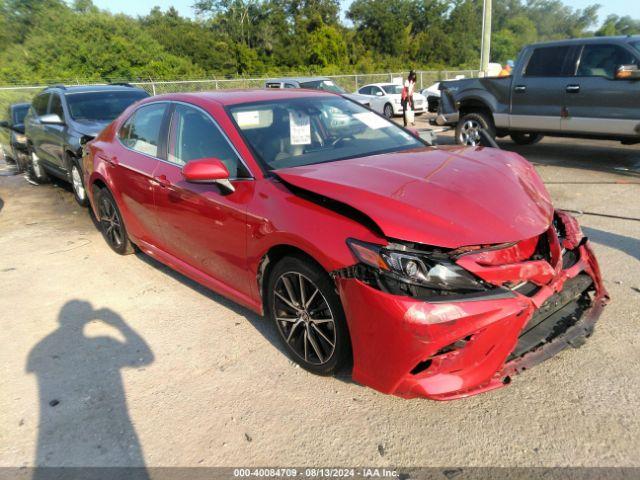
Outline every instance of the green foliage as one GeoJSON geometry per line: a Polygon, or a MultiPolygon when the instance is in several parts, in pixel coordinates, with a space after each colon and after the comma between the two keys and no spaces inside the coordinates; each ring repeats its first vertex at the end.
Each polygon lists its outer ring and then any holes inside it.
{"type": "Polygon", "coordinates": [[[628,16],[621,17],[616,15],[609,15],[607,18],[601,28],[596,33],[597,36],[633,35],[640,34],[640,20],[635,20],[628,16]]]}
{"type": "MultiPolygon", "coordinates": [[[[195,0],[196,19],[183,18],[173,8],[163,11],[157,7],[145,16],[137,18],[100,11],[90,0],[0,0],[0,83],[44,83],[52,81],[147,79],[300,73],[367,73],[383,70],[405,71],[411,68],[477,68],[479,60],[482,0],[353,0],[345,15],[352,22],[346,27],[340,20],[340,0],[195,0]]],[[[515,56],[523,46],[536,41],[590,35],[597,18],[598,5],[574,10],[558,0],[501,0],[494,2],[492,59],[502,63],[515,56]]],[[[640,22],[629,17],[610,16],[595,34],[604,35],[640,33],[640,22]]]]}

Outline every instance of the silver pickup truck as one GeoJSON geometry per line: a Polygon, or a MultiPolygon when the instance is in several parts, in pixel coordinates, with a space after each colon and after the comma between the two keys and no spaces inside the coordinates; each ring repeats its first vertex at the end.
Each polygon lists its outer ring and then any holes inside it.
{"type": "Polygon", "coordinates": [[[569,40],[529,45],[522,50],[511,76],[500,78],[481,78],[441,82],[442,98],[435,124],[456,126],[456,140],[459,144],[476,145],[480,142],[480,130],[484,128],[492,137],[510,136],[517,143],[525,145],[539,142],[544,135],[615,140],[628,144],[640,143],[640,36],[627,36],[569,40]]]}

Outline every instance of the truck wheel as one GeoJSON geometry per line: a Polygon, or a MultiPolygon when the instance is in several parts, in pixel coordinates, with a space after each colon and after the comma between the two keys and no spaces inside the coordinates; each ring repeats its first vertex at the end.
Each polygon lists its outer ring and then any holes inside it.
{"type": "Polygon", "coordinates": [[[532,145],[537,143],[541,141],[544,137],[544,135],[533,133],[512,133],[510,136],[513,141],[519,145],[532,145]]]}
{"type": "Polygon", "coordinates": [[[489,114],[482,112],[472,112],[462,116],[456,127],[456,141],[459,145],[474,146],[480,145],[481,141],[480,130],[485,130],[494,139],[496,134],[493,121],[489,114]]]}

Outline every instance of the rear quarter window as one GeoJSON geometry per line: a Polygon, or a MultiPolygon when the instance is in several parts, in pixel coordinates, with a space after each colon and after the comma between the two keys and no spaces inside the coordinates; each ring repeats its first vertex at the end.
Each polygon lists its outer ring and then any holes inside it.
{"type": "Polygon", "coordinates": [[[551,47],[539,47],[535,49],[529,60],[524,72],[524,76],[535,77],[553,77],[573,75],[570,59],[570,46],[553,46],[551,47]]]}

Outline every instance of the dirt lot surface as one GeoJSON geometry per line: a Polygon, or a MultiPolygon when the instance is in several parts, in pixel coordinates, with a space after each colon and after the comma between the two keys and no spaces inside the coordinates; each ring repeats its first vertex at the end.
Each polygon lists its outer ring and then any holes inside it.
{"type": "MultiPolygon", "coordinates": [[[[509,387],[463,400],[442,403],[386,396],[352,382],[347,374],[337,378],[318,378],[296,367],[281,351],[273,327],[265,321],[140,254],[121,258],[110,251],[86,211],[76,206],[71,194],[60,185],[33,186],[4,167],[0,186],[0,466],[62,465],[231,466],[311,465],[316,466],[640,466],[640,182],[640,148],[613,143],[547,139],[533,147],[517,147],[507,141],[501,144],[534,162],[559,207],[590,212],[580,219],[598,254],[612,299],[591,339],[579,350],[569,350],[514,379],[509,387]],[[85,431],[93,441],[78,442],[78,433],[85,431]]],[[[441,142],[450,143],[452,137],[444,135],[441,142]]]]}

